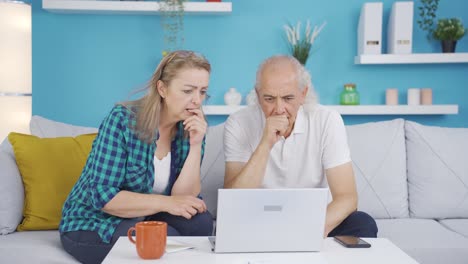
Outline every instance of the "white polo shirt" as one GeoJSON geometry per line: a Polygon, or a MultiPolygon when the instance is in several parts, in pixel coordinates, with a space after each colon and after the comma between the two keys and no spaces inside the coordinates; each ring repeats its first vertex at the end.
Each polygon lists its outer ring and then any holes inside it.
{"type": "MultiPolygon", "coordinates": [[[[307,111],[300,107],[292,134],[287,138],[282,137],[273,147],[270,153],[262,186],[264,188],[305,188],[328,187],[325,175],[325,169],[332,168],[351,161],[346,132],[343,121],[339,113],[321,105],[317,105],[313,110],[307,111]]],[[[265,117],[260,107],[256,105],[248,107],[231,115],[225,123],[224,141],[225,161],[242,162],[247,162],[257,147],[262,137],[265,124],[265,117]]]]}

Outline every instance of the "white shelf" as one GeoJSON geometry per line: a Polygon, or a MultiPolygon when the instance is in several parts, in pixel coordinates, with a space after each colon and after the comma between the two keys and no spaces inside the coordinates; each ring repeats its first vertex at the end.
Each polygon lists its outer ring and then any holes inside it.
{"type": "Polygon", "coordinates": [[[203,106],[203,111],[205,114],[206,115],[229,115],[242,109],[246,107],[246,105],[233,106],[221,105],[205,105],[207,106],[203,106]]]}
{"type": "Polygon", "coordinates": [[[454,114],[458,114],[458,105],[418,105],[414,106],[406,105],[367,105],[351,106],[333,105],[328,106],[333,108],[343,115],[435,115],[454,114]]]}
{"type": "MultiPolygon", "coordinates": [[[[75,13],[98,14],[142,14],[151,15],[160,14],[161,3],[154,1],[116,1],[82,0],[43,0],[42,7],[50,12],[63,13],[75,13]]],[[[226,14],[232,12],[232,2],[186,2],[184,5],[184,14],[226,14]]]]}
{"type": "Polygon", "coordinates": [[[386,54],[364,55],[355,56],[355,64],[415,64],[438,63],[468,63],[468,53],[416,53],[414,54],[386,54]]]}
{"type": "MultiPolygon", "coordinates": [[[[458,114],[458,105],[420,105],[416,106],[402,105],[391,106],[383,105],[362,105],[354,106],[332,105],[326,105],[326,106],[336,110],[343,115],[435,115],[458,114]]],[[[203,106],[204,113],[207,115],[229,115],[247,106],[244,105],[238,106],[216,105],[203,106]]]]}

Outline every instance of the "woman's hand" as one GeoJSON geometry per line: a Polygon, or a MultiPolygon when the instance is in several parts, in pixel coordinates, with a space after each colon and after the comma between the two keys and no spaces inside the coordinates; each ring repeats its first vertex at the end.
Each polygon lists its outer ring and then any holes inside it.
{"type": "Polygon", "coordinates": [[[192,196],[167,196],[166,211],[172,215],[181,216],[187,219],[191,219],[191,217],[198,213],[202,213],[207,210],[206,205],[203,200],[192,196]]]}
{"type": "Polygon", "coordinates": [[[190,141],[190,145],[194,145],[201,144],[204,137],[206,133],[207,128],[207,124],[205,120],[202,112],[201,109],[190,109],[192,110],[187,110],[193,114],[194,115],[184,120],[183,125],[184,125],[184,129],[189,132],[190,141]]]}

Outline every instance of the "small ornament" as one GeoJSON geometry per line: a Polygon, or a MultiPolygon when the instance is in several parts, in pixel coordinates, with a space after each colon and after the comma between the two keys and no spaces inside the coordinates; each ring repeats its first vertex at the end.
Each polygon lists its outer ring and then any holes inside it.
{"type": "Polygon", "coordinates": [[[256,105],[258,101],[257,96],[255,89],[252,89],[246,97],[246,104],[249,105],[256,105]]]}
{"type": "Polygon", "coordinates": [[[341,92],[340,97],[340,104],[343,105],[359,105],[360,103],[360,97],[358,92],[356,89],[356,85],[353,83],[348,83],[344,85],[344,90],[341,92]]]}
{"type": "Polygon", "coordinates": [[[240,105],[242,97],[240,93],[235,90],[237,89],[233,88],[229,88],[228,92],[226,92],[224,96],[224,100],[226,105],[240,105]]]}

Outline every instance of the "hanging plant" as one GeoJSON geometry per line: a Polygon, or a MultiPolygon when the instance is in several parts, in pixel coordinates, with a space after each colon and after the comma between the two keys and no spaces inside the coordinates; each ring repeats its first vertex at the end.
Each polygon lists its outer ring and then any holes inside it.
{"type": "Polygon", "coordinates": [[[418,6],[420,19],[417,22],[419,26],[423,31],[427,31],[427,39],[430,40],[432,39],[434,31],[434,27],[435,25],[434,21],[436,17],[436,12],[438,8],[439,0],[421,0],[421,5],[419,8],[418,6]]]}
{"type": "Polygon", "coordinates": [[[163,57],[167,54],[172,51],[182,49],[184,44],[184,36],[183,32],[184,28],[184,3],[188,0],[160,0],[161,8],[161,23],[163,30],[163,37],[164,41],[163,50],[163,57]]]}

